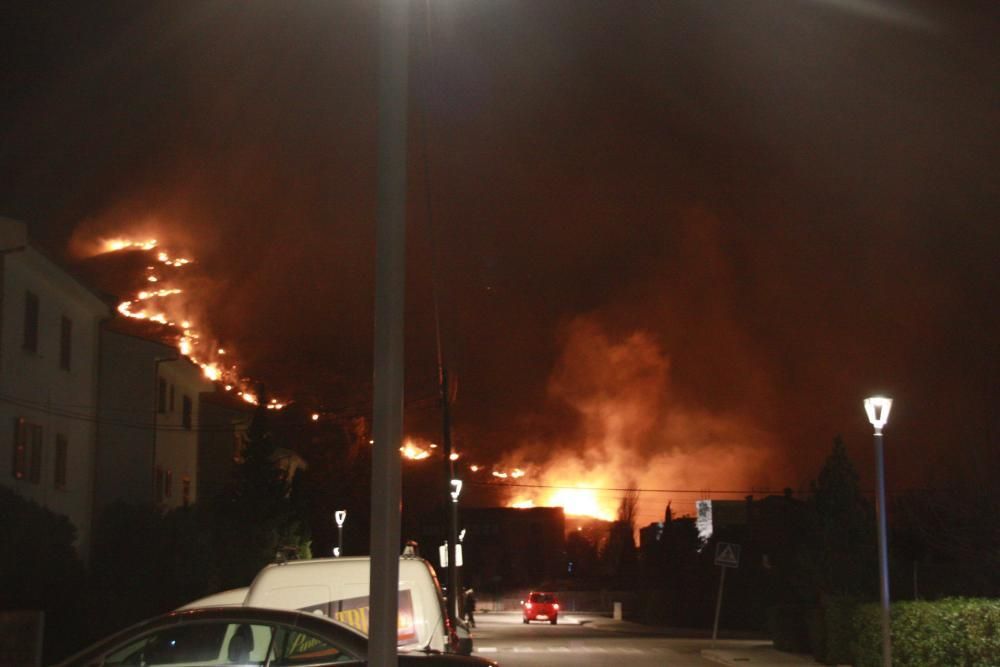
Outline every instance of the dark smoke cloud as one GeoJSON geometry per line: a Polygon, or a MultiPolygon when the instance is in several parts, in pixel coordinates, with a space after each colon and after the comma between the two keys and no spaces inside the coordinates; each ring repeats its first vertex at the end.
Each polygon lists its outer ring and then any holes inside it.
{"type": "MultiPolygon", "coordinates": [[[[408,397],[433,396],[436,376],[431,286],[436,256],[445,351],[457,383],[456,437],[461,447],[500,459],[533,440],[570,444],[570,436],[590,438],[580,395],[556,391],[583,339],[608,352],[640,335],[650,360],[663,359],[665,404],[728,425],[719,431],[771,454],[751,460],[747,472],[769,464],[768,483],[798,486],[814,476],[834,434],[843,433],[863,475],[871,468],[861,398],[878,389],[895,395],[889,464],[894,485],[923,485],[965,452],[996,452],[998,247],[995,125],[996,17],[992,8],[923,2],[904,11],[879,2],[874,15],[856,2],[753,3],[726,7],[699,3],[594,3],[576,1],[537,3],[434,3],[430,50],[420,9],[414,24],[408,318],[408,397]]],[[[154,227],[180,253],[192,253],[212,287],[203,299],[214,333],[245,355],[251,371],[283,391],[337,405],[363,404],[370,395],[374,240],[376,17],[371,3],[111,3],[54,12],[37,2],[14,4],[1,41],[9,52],[1,89],[0,208],[31,223],[35,236],[60,251],[71,240],[154,227]]],[[[431,409],[408,413],[409,429],[434,439],[438,416],[431,409]]],[[[594,387],[610,370],[582,358],[575,386],[594,387]]],[[[654,452],[656,439],[650,434],[629,451],[654,452]]],[[[689,484],[710,488],[720,481],[688,474],[689,484]]]]}

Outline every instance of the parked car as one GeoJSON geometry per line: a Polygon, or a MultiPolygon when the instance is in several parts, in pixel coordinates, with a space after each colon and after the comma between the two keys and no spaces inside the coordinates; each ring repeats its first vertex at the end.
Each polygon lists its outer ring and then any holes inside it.
{"type": "Polygon", "coordinates": [[[522,602],[523,622],[526,624],[533,620],[547,620],[553,625],[557,624],[560,606],[554,593],[546,592],[531,592],[528,597],[527,601],[522,602]]]}
{"type": "MultiPolygon", "coordinates": [[[[141,622],[93,645],[61,663],[58,667],[109,667],[131,665],[147,667],[186,665],[213,666],[325,667],[329,665],[367,665],[368,638],[350,627],[324,616],[288,610],[231,606],[180,610],[141,622]]],[[[400,654],[398,660],[399,667],[496,667],[496,663],[482,658],[428,651],[400,654]]]]}
{"type": "MultiPolygon", "coordinates": [[[[182,609],[236,605],[266,608],[297,610],[329,616],[366,634],[367,628],[370,557],[362,556],[283,561],[263,567],[248,587],[220,592],[186,604],[182,609]]],[[[399,560],[399,652],[406,652],[427,649],[469,655],[473,650],[472,639],[466,627],[453,627],[448,618],[440,585],[430,563],[416,556],[402,555],[399,560]]]]}

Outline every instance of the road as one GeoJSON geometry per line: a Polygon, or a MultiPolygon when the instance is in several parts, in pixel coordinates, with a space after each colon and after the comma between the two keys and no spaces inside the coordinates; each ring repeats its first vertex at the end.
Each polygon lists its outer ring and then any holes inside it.
{"type": "Polygon", "coordinates": [[[569,614],[560,617],[558,625],[553,626],[546,622],[535,622],[524,626],[518,612],[477,613],[477,628],[473,631],[475,654],[498,661],[502,667],[521,666],[611,666],[615,667],[652,666],[704,667],[718,664],[701,656],[700,651],[710,647],[710,639],[690,639],[671,637],[632,623],[618,622],[597,615],[569,614]]]}

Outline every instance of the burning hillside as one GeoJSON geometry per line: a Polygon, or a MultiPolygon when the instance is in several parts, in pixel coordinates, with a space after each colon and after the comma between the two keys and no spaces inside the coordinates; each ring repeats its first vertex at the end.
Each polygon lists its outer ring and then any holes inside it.
{"type": "MultiPolygon", "coordinates": [[[[123,296],[116,310],[123,318],[144,324],[146,334],[176,346],[180,352],[200,367],[206,378],[218,383],[226,392],[233,392],[248,403],[258,404],[252,380],[242,375],[230,350],[219,344],[198,319],[197,294],[198,277],[190,275],[189,270],[195,263],[193,259],[166,248],[155,238],[114,237],[98,239],[81,245],[88,257],[88,272],[96,275],[103,287],[123,296]]],[[[285,404],[277,399],[271,399],[266,407],[280,410],[285,404]]]]}
{"type": "Polygon", "coordinates": [[[549,395],[555,402],[568,404],[577,415],[578,430],[557,441],[528,441],[502,460],[505,468],[525,472],[525,484],[515,487],[510,506],[563,506],[569,515],[584,515],[614,520],[621,497],[628,488],[640,489],[639,523],[659,520],[669,499],[685,513],[692,512],[695,498],[721,494],[725,490],[758,488],[769,483],[772,437],[744,420],[726,414],[712,414],[696,406],[685,405],[670,394],[670,361],[648,333],[637,332],[615,339],[592,319],[580,318],[569,325],[563,353],[549,381],[549,395]]]}
{"type": "MultiPolygon", "coordinates": [[[[683,512],[692,512],[695,497],[711,496],[711,489],[745,489],[767,483],[768,451],[773,439],[744,420],[681,403],[670,394],[670,361],[650,334],[640,331],[614,338],[592,319],[578,318],[566,329],[565,346],[548,383],[548,395],[553,404],[575,416],[576,427],[556,436],[525,440],[516,450],[501,458],[452,455],[458,474],[481,487],[488,487],[510,507],[561,506],[569,516],[587,516],[605,520],[614,520],[625,489],[640,489],[639,522],[658,521],[668,500],[683,512]]],[[[92,273],[103,274],[102,283],[123,296],[116,310],[122,317],[146,327],[156,337],[177,346],[180,352],[200,366],[206,377],[252,404],[258,402],[250,380],[242,374],[230,347],[221,345],[211,333],[209,316],[199,303],[207,287],[193,254],[174,250],[152,235],[100,238],[76,246],[85,248],[92,273]]],[[[400,447],[403,459],[417,465],[441,460],[437,444],[412,436],[400,447]]],[[[274,398],[267,407],[280,409],[284,405],[274,398]]]]}

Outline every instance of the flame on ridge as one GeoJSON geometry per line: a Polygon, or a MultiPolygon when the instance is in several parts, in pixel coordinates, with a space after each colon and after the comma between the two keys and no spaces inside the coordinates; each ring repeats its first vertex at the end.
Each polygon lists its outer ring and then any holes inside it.
{"type": "MultiPolygon", "coordinates": [[[[225,349],[203,349],[209,346],[203,342],[202,336],[189,319],[176,320],[170,316],[168,308],[154,308],[152,304],[184,293],[181,288],[164,287],[157,289],[140,290],[132,299],[122,301],[117,307],[118,313],[125,317],[153,322],[178,330],[177,346],[181,354],[200,367],[204,376],[214,382],[224,383],[224,390],[230,392],[235,391],[237,396],[249,404],[258,405],[259,400],[256,394],[249,390],[250,381],[241,377],[235,364],[224,365],[219,358],[227,353],[225,349]]],[[[148,252],[156,251],[155,262],[164,267],[175,269],[182,268],[194,262],[190,258],[171,255],[162,249],[157,239],[135,240],[123,237],[99,240],[97,255],[129,250],[148,252]]],[[[146,266],[146,283],[158,284],[167,279],[157,272],[156,263],[146,266]]],[[[266,409],[279,410],[285,407],[288,403],[272,398],[266,405],[266,409]]]]}

